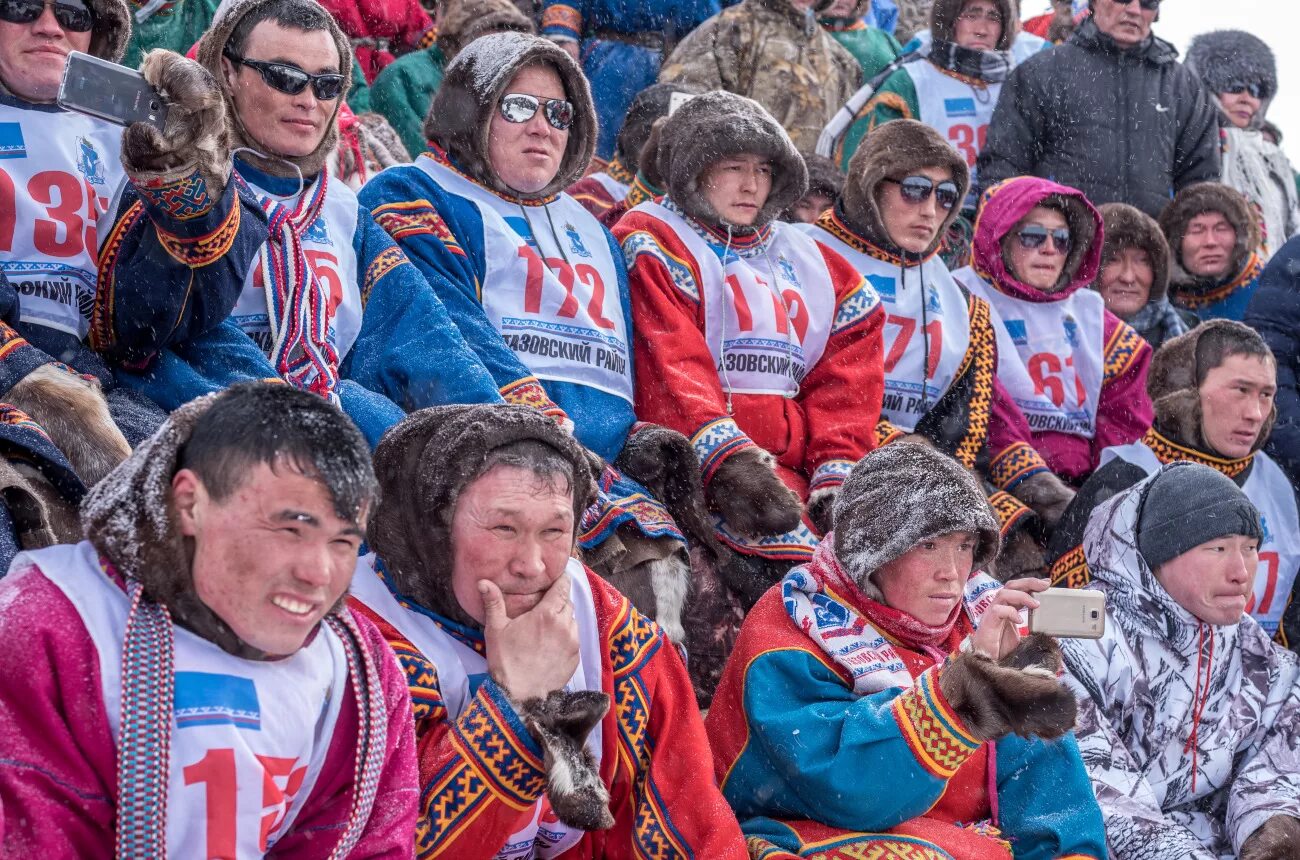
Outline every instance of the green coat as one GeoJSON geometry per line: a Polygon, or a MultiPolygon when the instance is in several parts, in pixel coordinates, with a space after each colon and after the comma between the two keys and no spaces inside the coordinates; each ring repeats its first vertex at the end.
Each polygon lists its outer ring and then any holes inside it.
{"type": "Polygon", "coordinates": [[[428,149],[423,128],[432,100],[442,81],[445,63],[442,52],[436,45],[400,57],[380,72],[370,88],[371,109],[383,115],[398,134],[409,153],[414,157],[428,149]]]}
{"type": "Polygon", "coordinates": [[[901,46],[893,36],[878,28],[868,26],[860,21],[851,22],[849,26],[839,27],[839,21],[826,21],[822,23],[837,42],[852,54],[861,66],[863,73],[862,81],[869,81],[901,55],[901,46]]]}
{"type": "Polygon", "coordinates": [[[167,49],[183,55],[189,51],[208,28],[221,0],[179,0],[169,8],[156,12],[142,23],[132,20],[132,32],[121,64],[138,70],[145,52],[155,49],[167,49]]]}

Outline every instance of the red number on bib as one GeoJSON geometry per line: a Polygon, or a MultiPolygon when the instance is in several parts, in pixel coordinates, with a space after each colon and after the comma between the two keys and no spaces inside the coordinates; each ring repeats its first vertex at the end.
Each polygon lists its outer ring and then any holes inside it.
{"type": "Polygon", "coordinates": [[[743,290],[736,275],[731,274],[726,276],[725,283],[733,293],[735,310],[737,315],[740,331],[753,331],[753,317],[743,290]]]}
{"type": "Polygon", "coordinates": [[[342,299],[342,282],[337,270],[338,259],[336,255],[328,252],[317,250],[305,250],[304,253],[315,276],[328,290],[328,312],[331,319],[342,299]]]}
{"type": "Polygon", "coordinates": [[[1027,360],[1027,369],[1034,383],[1036,393],[1047,396],[1057,408],[1062,407],[1066,400],[1066,384],[1063,378],[1067,370],[1073,379],[1075,400],[1070,406],[1075,407],[1081,406],[1086,400],[1086,393],[1081,380],[1074,371],[1073,356],[1066,357],[1063,363],[1059,357],[1052,353],[1036,353],[1027,360]]]}
{"type": "Polygon", "coordinates": [[[524,309],[526,313],[540,313],[543,275],[543,265],[541,260],[530,246],[524,245],[518,248],[517,255],[526,261],[527,268],[525,284],[524,309]]]}
{"type": "Polygon", "coordinates": [[[948,136],[954,148],[961,152],[966,159],[969,167],[975,165],[979,154],[987,141],[988,125],[981,126],[977,129],[967,124],[960,124],[949,127],[948,136]]]}
{"type": "Polygon", "coordinates": [[[262,807],[274,810],[262,816],[260,825],[259,846],[261,851],[266,852],[270,834],[282,823],[295,796],[302,786],[307,770],[307,766],[296,768],[297,759],[257,755],[257,759],[263,767],[263,786],[262,807]],[[284,781],[283,787],[277,782],[278,778],[284,781]]]}
{"type": "Polygon", "coordinates": [[[1263,594],[1256,605],[1256,595],[1252,592],[1245,611],[1249,613],[1257,612],[1262,613],[1268,613],[1275,595],[1280,564],[1280,557],[1276,551],[1262,551],[1258,553],[1260,563],[1266,565],[1265,585],[1263,594]]]}
{"type": "MultiPolygon", "coordinates": [[[[916,329],[916,321],[909,317],[889,314],[886,319],[887,325],[896,325],[900,329],[889,349],[883,363],[883,368],[886,373],[892,372],[905,354],[916,329]]],[[[942,348],[942,320],[932,320],[925,327],[929,348],[926,358],[926,376],[931,379],[937,370],[942,348]]]]}
{"type": "MultiPolygon", "coordinates": [[[[575,318],[580,307],[578,298],[574,295],[575,271],[563,258],[546,258],[544,262],[529,245],[518,247],[517,255],[526,261],[527,269],[525,279],[524,312],[536,314],[540,313],[544,278],[544,266],[553,270],[565,291],[565,297],[556,313],[561,318],[575,318]]],[[[598,327],[612,330],[616,327],[614,322],[604,316],[605,285],[598,271],[588,264],[579,264],[576,268],[576,278],[593,290],[588,306],[588,313],[598,327]]]]}
{"type": "Polygon", "coordinates": [[[557,277],[565,291],[565,297],[557,312],[557,316],[564,318],[576,318],[579,308],[579,303],[574,294],[575,279],[573,271],[565,260],[561,258],[545,258],[545,263],[557,277]]]}
{"type": "Polygon", "coordinates": [[[800,344],[804,342],[809,323],[809,315],[801,294],[797,290],[787,289],[782,294],[789,320],[793,325],[800,344]]]}
{"type": "Polygon", "coordinates": [[[581,263],[576,266],[577,278],[592,289],[592,296],[587,311],[598,327],[605,329],[612,330],[616,328],[616,324],[604,316],[605,285],[599,271],[588,264],[581,263]]]}
{"type": "Polygon", "coordinates": [[[0,170],[0,251],[10,251],[12,247],[16,224],[16,200],[15,187],[12,179],[4,170],[0,170]]]}
{"type": "Polygon", "coordinates": [[[81,183],[76,177],[61,171],[44,171],[32,177],[28,185],[28,192],[33,200],[45,206],[49,219],[37,219],[34,226],[33,243],[37,251],[51,257],[74,257],[83,250],[83,234],[84,222],[81,211],[85,201],[81,183]]]}
{"type": "Polygon", "coordinates": [[[234,750],[229,748],[210,749],[198,762],[183,768],[183,776],[186,785],[203,783],[205,787],[206,831],[206,857],[235,857],[237,853],[237,810],[236,806],[237,788],[234,750]]]}

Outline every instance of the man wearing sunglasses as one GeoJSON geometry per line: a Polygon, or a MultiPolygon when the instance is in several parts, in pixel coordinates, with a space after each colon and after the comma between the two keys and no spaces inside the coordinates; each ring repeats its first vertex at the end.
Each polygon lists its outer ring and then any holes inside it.
{"type": "Polygon", "coordinates": [[[1090,0],[1092,13],[1063,45],[1032,57],[1015,69],[1007,79],[990,124],[988,138],[977,163],[980,187],[984,190],[1012,176],[1033,175],[1082,190],[1093,203],[1126,202],[1155,218],[1173,194],[1196,181],[1218,181],[1220,170],[1218,126],[1213,104],[1195,76],[1177,61],[1178,53],[1172,44],[1153,35],[1150,28],[1159,15],[1160,0],[1090,0]]]}

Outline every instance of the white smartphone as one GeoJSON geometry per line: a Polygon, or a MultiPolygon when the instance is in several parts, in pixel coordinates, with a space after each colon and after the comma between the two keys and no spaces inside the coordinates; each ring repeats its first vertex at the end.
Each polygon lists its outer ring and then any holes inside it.
{"type": "Polygon", "coordinates": [[[66,109],[93,116],[118,125],[128,126],[136,122],[147,122],[162,131],[167,117],[167,107],[159,93],[146,82],[142,74],[127,67],[80,52],[72,52],[68,56],[57,98],[58,105],[66,109]]]}
{"type": "Polygon", "coordinates": [[[1030,632],[1043,633],[1060,638],[1098,639],[1105,633],[1105,595],[1099,591],[1062,588],[1050,588],[1033,596],[1041,603],[1038,609],[1029,611],[1028,624],[1030,632]]]}

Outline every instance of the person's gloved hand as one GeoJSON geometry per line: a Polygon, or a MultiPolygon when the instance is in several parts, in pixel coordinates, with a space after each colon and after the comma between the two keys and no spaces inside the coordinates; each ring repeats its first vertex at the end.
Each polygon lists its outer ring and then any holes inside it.
{"type": "Polygon", "coordinates": [[[819,488],[810,494],[807,506],[809,517],[813,524],[820,534],[824,535],[830,532],[834,527],[833,516],[833,510],[841,485],[836,483],[835,485],[819,488]]]}
{"type": "Polygon", "coordinates": [[[799,498],[781,480],[774,471],[775,457],[759,447],[747,447],[730,456],[718,467],[706,489],[706,498],[711,508],[722,515],[731,529],[750,537],[782,534],[798,527],[802,514],[802,505],[799,498]]]}
{"type": "Polygon", "coordinates": [[[1048,532],[1054,531],[1061,518],[1077,493],[1051,472],[1039,472],[1023,479],[1013,487],[1010,493],[1033,510],[1039,517],[1048,532]]]}
{"type": "Polygon", "coordinates": [[[1239,855],[1240,860],[1300,860],[1300,819],[1280,813],[1270,818],[1245,840],[1239,855]]]}
{"type": "Polygon", "coordinates": [[[61,365],[50,363],[40,366],[25,376],[0,398],[29,416],[44,429],[51,440],[64,454],[75,472],[87,488],[92,487],[131,454],[131,447],[111,417],[105,396],[97,380],[81,376],[61,365]]]}
{"type": "Polygon", "coordinates": [[[1044,634],[1032,634],[1022,640],[1009,654],[997,661],[975,650],[956,655],[939,673],[940,689],[971,735],[981,741],[996,740],[1013,733],[1025,737],[1035,736],[1050,740],[1063,735],[1074,727],[1077,717],[1077,701],[1074,694],[1056,678],[1064,665],[1057,641],[1044,634]]]}
{"type": "Polygon", "coordinates": [[[135,184],[176,181],[198,169],[208,186],[209,197],[219,197],[224,192],[232,168],[227,134],[224,99],[217,79],[203,66],[174,52],[158,49],[147,53],[140,69],[145,78],[160,94],[168,109],[164,131],[142,122],[132,123],[122,137],[122,163],[135,184]]]}

